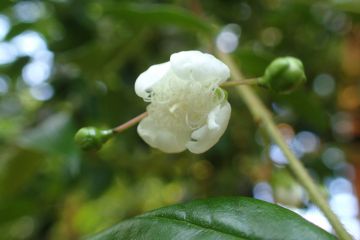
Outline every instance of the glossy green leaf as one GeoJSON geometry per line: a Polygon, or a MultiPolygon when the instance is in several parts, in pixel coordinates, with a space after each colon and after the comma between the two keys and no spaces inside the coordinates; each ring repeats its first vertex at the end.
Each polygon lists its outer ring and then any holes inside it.
{"type": "Polygon", "coordinates": [[[196,16],[181,8],[168,5],[148,4],[144,5],[132,4],[120,4],[118,5],[107,5],[105,12],[119,18],[140,24],[157,24],[182,27],[194,30],[198,30],[205,33],[211,33],[214,29],[208,22],[196,16]]]}
{"type": "Polygon", "coordinates": [[[298,215],[282,207],[262,201],[250,198],[238,197],[230,198],[216,198],[204,200],[199,200],[187,203],[162,208],[131,219],[117,225],[89,239],[92,240],[141,239],[151,240],[168,239],[182,239],[186,240],[205,239],[220,239],[224,240],[237,239],[252,239],[260,240],[264,239],[285,240],[324,240],[335,239],[335,237],[316,226],[308,222],[298,215]]]}

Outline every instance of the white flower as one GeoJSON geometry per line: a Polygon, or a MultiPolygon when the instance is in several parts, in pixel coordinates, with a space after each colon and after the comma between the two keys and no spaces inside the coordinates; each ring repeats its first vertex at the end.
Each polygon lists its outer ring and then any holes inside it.
{"type": "Polygon", "coordinates": [[[183,151],[186,149],[194,153],[203,153],[216,144],[225,131],[229,121],[231,110],[230,104],[227,102],[226,93],[218,86],[229,78],[230,74],[229,68],[223,63],[210,54],[202,53],[198,51],[184,51],[178,53],[172,54],[169,62],[164,63],[152,66],[138,77],[135,83],[135,93],[146,101],[150,103],[147,108],[148,116],[141,121],[137,129],[139,134],[147,144],[168,153],[174,153],[183,151]]]}

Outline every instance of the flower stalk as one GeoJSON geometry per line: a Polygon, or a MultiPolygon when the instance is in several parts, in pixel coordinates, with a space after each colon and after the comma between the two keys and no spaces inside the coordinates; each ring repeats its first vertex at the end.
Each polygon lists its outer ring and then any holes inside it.
{"type": "Polygon", "coordinates": [[[112,129],[107,129],[103,130],[96,127],[84,127],[78,130],[75,135],[74,139],[76,143],[82,150],[87,151],[97,151],[101,149],[103,145],[117,133],[120,133],[136,124],[146,117],[149,113],[145,112],[128,121],[112,129]]]}
{"type": "Polygon", "coordinates": [[[139,122],[143,119],[149,115],[147,114],[149,113],[145,112],[141,114],[122,124],[112,129],[113,132],[116,133],[120,133],[129,128],[133,126],[139,122]]]}
{"type": "Polygon", "coordinates": [[[261,78],[249,78],[251,79],[236,80],[228,81],[221,84],[220,87],[232,87],[242,85],[255,85],[259,84],[259,79],[261,78]]]}
{"type": "MultiPolygon", "coordinates": [[[[250,110],[255,120],[260,122],[264,125],[265,130],[272,139],[280,148],[288,160],[290,169],[292,170],[309,194],[310,198],[322,211],[334,229],[338,237],[343,240],[351,240],[352,238],[346,231],[341,223],[329,206],[325,198],[321,194],[321,192],[307,172],[305,168],[289,148],[275,124],[269,111],[260,100],[253,92],[249,86],[238,86],[237,90],[239,94],[243,99],[250,110]]],[[[242,79],[243,77],[239,69],[230,55],[218,51],[217,56],[228,65],[235,79],[242,79]]]]}

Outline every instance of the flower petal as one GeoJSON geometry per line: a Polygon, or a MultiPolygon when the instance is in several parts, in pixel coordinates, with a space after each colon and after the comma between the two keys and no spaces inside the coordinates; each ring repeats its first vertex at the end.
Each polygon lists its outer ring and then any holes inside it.
{"type": "Polygon", "coordinates": [[[146,117],[146,118],[142,120],[139,124],[137,128],[138,133],[145,142],[152,147],[157,148],[166,153],[176,153],[184,151],[186,149],[185,145],[190,137],[190,133],[186,133],[186,131],[177,132],[173,132],[166,129],[162,128],[160,124],[156,121],[150,117],[146,117]]]}
{"type": "Polygon", "coordinates": [[[197,154],[202,153],[206,151],[216,144],[225,131],[227,127],[230,118],[231,110],[231,106],[227,101],[224,105],[219,105],[212,110],[208,115],[207,124],[200,128],[194,131],[191,135],[191,140],[186,144],[186,148],[190,151],[197,154]]]}
{"type": "Polygon", "coordinates": [[[151,91],[152,86],[164,78],[170,69],[170,62],[154,65],[149,68],[138,77],[135,82],[135,91],[137,95],[145,99],[149,98],[151,91]]]}
{"type": "Polygon", "coordinates": [[[172,54],[170,58],[171,67],[175,74],[180,78],[184,80],[201,81],[207,81],[211,83],[215,83],[219,84],[227,80],[230,76],[230,71],[228,67],[222,62],[213,56],[209,54],[203,53],[199,51],[183,51],[178,53],[172,54]]]}

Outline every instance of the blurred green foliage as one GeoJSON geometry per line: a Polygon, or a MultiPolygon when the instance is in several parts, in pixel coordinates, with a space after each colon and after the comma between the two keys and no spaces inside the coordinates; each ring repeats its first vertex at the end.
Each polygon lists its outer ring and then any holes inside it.
{"type": "MultiPolygon", "coordinates": [[[[254,122],[248,110],[233,90],[228,93],[232,107],[232,115],[228,129],[218,144],[205,154],[195,155],[188,152],[170,155],[162,153],[146,145],[132,128],[106,143],[100,152],[81,152],[73,142],[73,136],[79,128],[86,126],[113,127],[128,120],[144,111],[146,104],[134,92],[133,86],[137,76],[153,64],[167,61],[172,53],[192,49],[210,51],[206,38],[228,26],[236,28],[239,45],[233,53],[247,77],[259,77],[274,57],[290,55],[303,60],[308,79],[306,86],[291,95],[278,95],[260,88],[256,89],[266,104],[275,111],[276,122],[285,124],[295,132],[310,131],[322,141],[316,150],[302,155],[302,160],[320,182],[330,176],[345,174],[343,169],[330,169],[320,159],[325,146],[339,146],[349,140],[335,135],[332,126],[332,118],[337,112],[336,96],[345,77],[341,67],[341,50],[347,35],[358,20],[359,4],[355,1],[284,1],[280,0],[254,1],[178,1],[53,0],[35,1],[4,1],[0,2],[1,15],[11,24],[1,43],[15,43],[14,39],[27,32],[36,33],[46,44],[45,55],[33,53],[16,54],[13,60],[0,64],[0,88],[0,105],[0,239],[75,239],[96,232],[124,219],[161,206],[204,197],[237,195],[252,196],[253,186],[260,181],[270,181],[272,172],[267,155],[268,143],[261,133],[261,127],[254,122]],[[29,64],[50,54],[50,76],[38,84],[25,69],[29,64]],[[314,91],[314,79],[324,72],[336,80],[335,89],[325,97],[314,91]]],[[[273,174],[286,171],[280,163],[273,174]]],[[[296,202],[299,206],[307,203],[301,200],[296,202]]],[[[278,177],[273,186],[281,185],[278,177]]],[[[286,172],[285,179],[294,179],[286,172]]],[[[22,46],[32,46],[23,41],[22,46]]],[[[279,202],[288,200],[279,198],[279,202]]]]}

